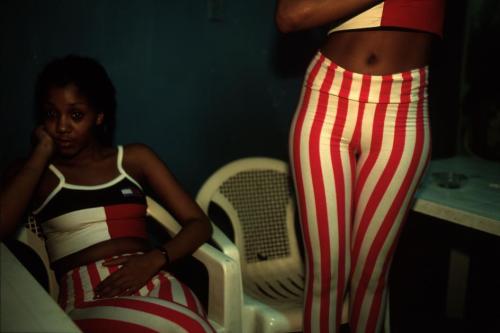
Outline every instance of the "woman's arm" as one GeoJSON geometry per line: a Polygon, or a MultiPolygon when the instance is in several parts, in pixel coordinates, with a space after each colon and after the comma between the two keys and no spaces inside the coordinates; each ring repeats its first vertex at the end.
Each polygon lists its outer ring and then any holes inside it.
{"type": "Polygon", "coordinates": [[[3,177],[0,193],[0,239],[2,239],[14,230],[17,224],[25,213],[28,206],[39,181],[46,168],[48,161],[52,155],[54,147],[52,139],[48,135],[40,126],[35,131],[35,136],[38,142],[28,159],[22,163],[17,163],[10,168],[3,177]]]}
{"type": "Polygon", "coordinates": [[[312,28],[319,27],[350,16],[369,8],[382,0],[278,0],[275,18],[279,30],[286,33],[288,32],[312,28]]]}
{"type": "MultiPolygon", "coordinates": [[[[161,203],[176,219],[182,226],[181,231],[168,242],[163,245],[168,254],[170,261],[174,261],[192,253],[200,246],[210,238],[212,230],[211,225],[207,217],[194,200],[186,193],[166,166],[162,161],[151,149],[144,145],[133,145],[127,146],[125,154],[126,158],[125,162],[129,161],[136,164],[135,169],[140,168],[142,179],[154,192],[161,203]],[[140,161],[140,165],[136,162],[140,161]]],[[[157,252],[161,255],[160,251],[157,252]]]]}
{"type": "Polygon", "coordinates": [[[107,266],[122,265],[121,269],[115,272],[105,279],[95,288],[96,298],[105,297],[112,297],[120,295],[131,295],[144,285],[151,277],[167,264],[192,253],[206,241],[210,238],[212,230],[211,225],[207,217],[196,203],[181,187],[167,167],[155,153],[145,145],[134,144],[125,147],[123,165],[128,172],[143,184],[152,189],[161,203],[176,219],[182,226],[180,232],[162,246],[166,253],[166,257],[159,248],[142,255],[123,256],[119,258],[106,260],[103,265],[107,266]]]}

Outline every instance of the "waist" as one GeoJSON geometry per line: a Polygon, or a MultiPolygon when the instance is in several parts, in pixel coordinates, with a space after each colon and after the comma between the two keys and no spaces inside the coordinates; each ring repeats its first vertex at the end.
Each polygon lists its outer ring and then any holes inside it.
{"type": "Polygon", "coordinates": [[[405,30],[383,29],[372,29],[370,30],[360,30],[336,32],[329,35],[321,51],[327,58],[347,69],[354,72],[373,75],[383,75],[402,72],[424,67],[428,65],[430,59],[432,42],[436,38],[430,33],[405,30]]]}
{"type": "Polygon", "coordinates": [[[77,267],[83,266],[93,262],[128,253],[141,252],[145,252],[150,251],[151,247],[147,239],[128,237],[124,238],[112,239],[98,243],[82,250],[71,254],[55,261],[51,265],[58,279],[64,274],[77,267]]]}
{"type": "Polygon", "coordinates": [[[363,74],[351,71],[341,66],[327,58],[322,52],[318,52],[308,67],[304,84],[304,88],[328,95],[363,103],[394,104],[407,104],[426,103],[427,98],[428,72],[428,66],[403,72],[384,75],[379,75],[363,74]]]}

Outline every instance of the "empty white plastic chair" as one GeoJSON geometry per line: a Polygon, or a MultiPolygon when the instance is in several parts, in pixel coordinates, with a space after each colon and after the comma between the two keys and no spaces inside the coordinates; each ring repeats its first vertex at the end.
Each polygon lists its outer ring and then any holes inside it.
{"type": "MultiPolygon", "coordinates": [[[[280,160],[262,157],[250,157],[233,161],[214,172],[203,184],[196,197],[198,203],[215,224],[213,238],[217,246],[227,255],[240,263],[243,282],[243,332],[267,333],[274,332],[298,332],[302,330],[302,309],[305,280],[302,258],[296,231],[297,225],[295,219],[295,198],[288,164],[280,160]]],[[[346,299],[342,310],[342,323],[348,323],[348,299],[346,299]]],[[[389,316],[388,310],[385,319],[385,333],[389,332],[389,316]]]]}

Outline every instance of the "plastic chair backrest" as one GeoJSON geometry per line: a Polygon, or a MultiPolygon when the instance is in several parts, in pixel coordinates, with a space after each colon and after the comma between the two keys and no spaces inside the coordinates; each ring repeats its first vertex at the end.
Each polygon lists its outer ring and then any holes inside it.
{"type": "Polygon", "coordinates": [[[304,278],[303,267],[295,228],[293,191],[287,163],[272,158],[253,157],[238,160],[228,164],[216,171],[204,184],[198,194],[197,201],[207,213],[211,203],[217,205],[227,214],[234,232],[234,241],[240,252],[244,287],[246,293],[269,304],[295,303],[299,304],[303,301],[304,278]]]}
{"type": "Polygon", "coordinates": [[[19,232],[16,239],[29,246],[29,247],[33,249],[42,261],[45,267],[48,278],[49,288],[48,292],[56,302],[57,300],[59,288],[55,275],[54,271],[50,267],[50,262],[45,246],[45,240],[40,227],[32,216],[30,215],[27,222],[24,227],[19,232]]]}

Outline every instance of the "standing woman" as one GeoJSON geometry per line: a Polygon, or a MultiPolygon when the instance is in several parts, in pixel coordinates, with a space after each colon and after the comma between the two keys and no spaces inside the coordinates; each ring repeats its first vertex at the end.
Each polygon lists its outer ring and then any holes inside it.
{"type": "Polygon", "coordinates": [[[115,89],[104,68],[96,61],[90,58],[70,55],[50,62],[39,75],[36,92],[36,108],[40,123],[34,133],[34,145],[29,157],[13,166],[1,186],[1,207],[0,240],[11,232],[29,209],[43,230],[51,266],[55,272],[60,286],[59,304],[84,332],[213,332],[200,303],[193,292],[167,271],[172,262],[193,252],[211,236],[211,225],[204,213],[181,187],[167,167],[153,151],[143,144],[111,146],[115,115],[115,89]],[[143,188],[150,188],[159,200],[182,225],[182,230],[168,242],[157,247],[150,246],[146,231],[146,202],[143,188]]]}
{"type": "Polygon", "coordinates": [[[339,332],[342,305],[347,294],[350,300],[349,323],[351,332],[362,333],[380,332],[387,295],[387,279],[393,253],[414,192],[428,163],[431,147],[427,96],[428,68],[432,41],[442,34],[444,0],[315,0],[278,0],[276,22],[282,33],[328,25],[332,26],[325,43],[309,65],[298,107],[292,123],[290,137],[290,150],[306,255],[306,290],[304,316],[304,332],[339,332]]]}

